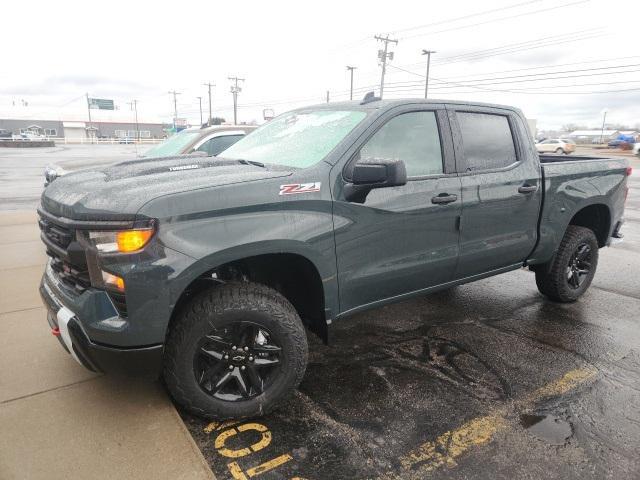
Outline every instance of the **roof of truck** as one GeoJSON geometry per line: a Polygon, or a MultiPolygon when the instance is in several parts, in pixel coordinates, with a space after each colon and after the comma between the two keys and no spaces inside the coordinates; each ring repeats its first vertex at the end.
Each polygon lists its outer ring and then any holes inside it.
{"type": "Polygon", "coordinates": [[[471,101],[448,100],[442,99],[404,98],[403,99],[381,100],[372,100],[364,104],[362,99],[358,100],[317,104],[301,108],[296,110],[303,110],[311,108],[316,109],[322,108],[331,109],[339,108],[362,109],[383,109],[410,104],[449,104],[473,106],[477,106],[491,108],[498,108],[512,110],[518,110],[516,107],[505,105],[471,101]]]}

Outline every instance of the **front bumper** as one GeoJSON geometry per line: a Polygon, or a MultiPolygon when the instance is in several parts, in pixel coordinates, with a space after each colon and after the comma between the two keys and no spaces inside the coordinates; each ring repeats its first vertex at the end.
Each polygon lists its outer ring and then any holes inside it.
{"type": "Polygon", "coordinates": [[[72,310],[63,304],[52,288],[48,285],[46,273],[39,290],[42,299],[47,309],[47,319],[53,334],[56,335],[63,347],[82,365],[91,371],[105,373],[155,377],[160,373],[162,366],[163,345],[128,348],[120,348],[101,344],[93,342],[84,331],[78,318],[72,310]]]}

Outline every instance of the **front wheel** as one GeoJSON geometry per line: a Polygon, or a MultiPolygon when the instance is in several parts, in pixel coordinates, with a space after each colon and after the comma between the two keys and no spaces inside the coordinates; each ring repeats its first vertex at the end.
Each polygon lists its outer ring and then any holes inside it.
{"type": "Polygon", "coordinates": [[[169,332],[165,349],[164,378],[170,393],[177,402],[192,413],[205,418],[220,420],[264,415],[275,407],[298,386],[305,372],[308,349],[304,327],[294,307],[278,292],[263,285],[250,283],[231,283],[212,288],[194,299],[181,313],[169,332]]]}
{"type": "Polygon", "coordinates": [[[588,228],[570,225],[567,229],[556,254],[549,263],[537,266],[535,272],[536,283],[540,292],[553,300],[565,303],[576,301],[590,286],[596,271],[598,260],[598,243],[594,233],[588,228]]]}

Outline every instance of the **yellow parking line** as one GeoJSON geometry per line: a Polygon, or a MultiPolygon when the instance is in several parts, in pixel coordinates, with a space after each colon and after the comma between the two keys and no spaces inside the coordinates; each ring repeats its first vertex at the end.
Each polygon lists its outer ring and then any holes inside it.
{"type": "MultiPolygon", "coordinates": [[[[444,466],[453,467],[457,465],[455,460],[473,447],[485,444],[492,440],[496,433],[507,428],[508,423],[505,417],[512,409],[502,408],[490,415],[470,420],[455,430],[446,432],[432,441],[423,444],[400,458],[400,472],[389,472],[379,478],[384,479],[394,479],[423,478],[425,474],[444,466]]],[[[576,388],[595,377],[597,372],[595,368],[589,367],[570,371],[557,380],[550,383],[538,389],[513,405],[520,408],[529,406],[545,398],[564,394],[576,388]]]]}

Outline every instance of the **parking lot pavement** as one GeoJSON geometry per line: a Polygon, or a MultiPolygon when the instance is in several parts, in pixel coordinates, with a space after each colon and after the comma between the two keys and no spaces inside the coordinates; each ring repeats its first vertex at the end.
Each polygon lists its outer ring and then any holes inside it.
{"type": "Polygon", "coordinates": [[[74,170],[94,166],[98,166],[136,158],[137,154],[149,149],[151,145],[127,145],[111,144],[87,145],[61,144],[54,147],[36,148],[0,148],[0,211],[23,209],[36,209],[43,187],[45,167],[50,164],[55,164],[69,170],[74,170]]]}
{"type": "Polygon", "coordinates": [[[159,383],[128,381],[108,378],[91,373],[76,363],[62,348],[50,332],[37,289],[44,265],[43,246],[39,244],[34,212],[0,212],[0,361],[0,476],[1,480],[18,479],[106,479],[117,478],[210,479],[213,475],[159,383]]]}
{"type": "Polygon", "coordinates": [[[573,304],[555,304],[542,297],[536,290],[533,274],[525,269],[358,315],[334,324],[332,345],[326,347],[310,335],[310,362],[299,390],[289,402],[270,416],[241,422],[213,423],[182,413],[186,424],[219,479],[325,479],[353,479],[492,478],[603,479],[640,478],[640,275],[640,176],[633,176],[626,213],[625,243],[602,250],[594,284],[581,300],[573,304]]]}

